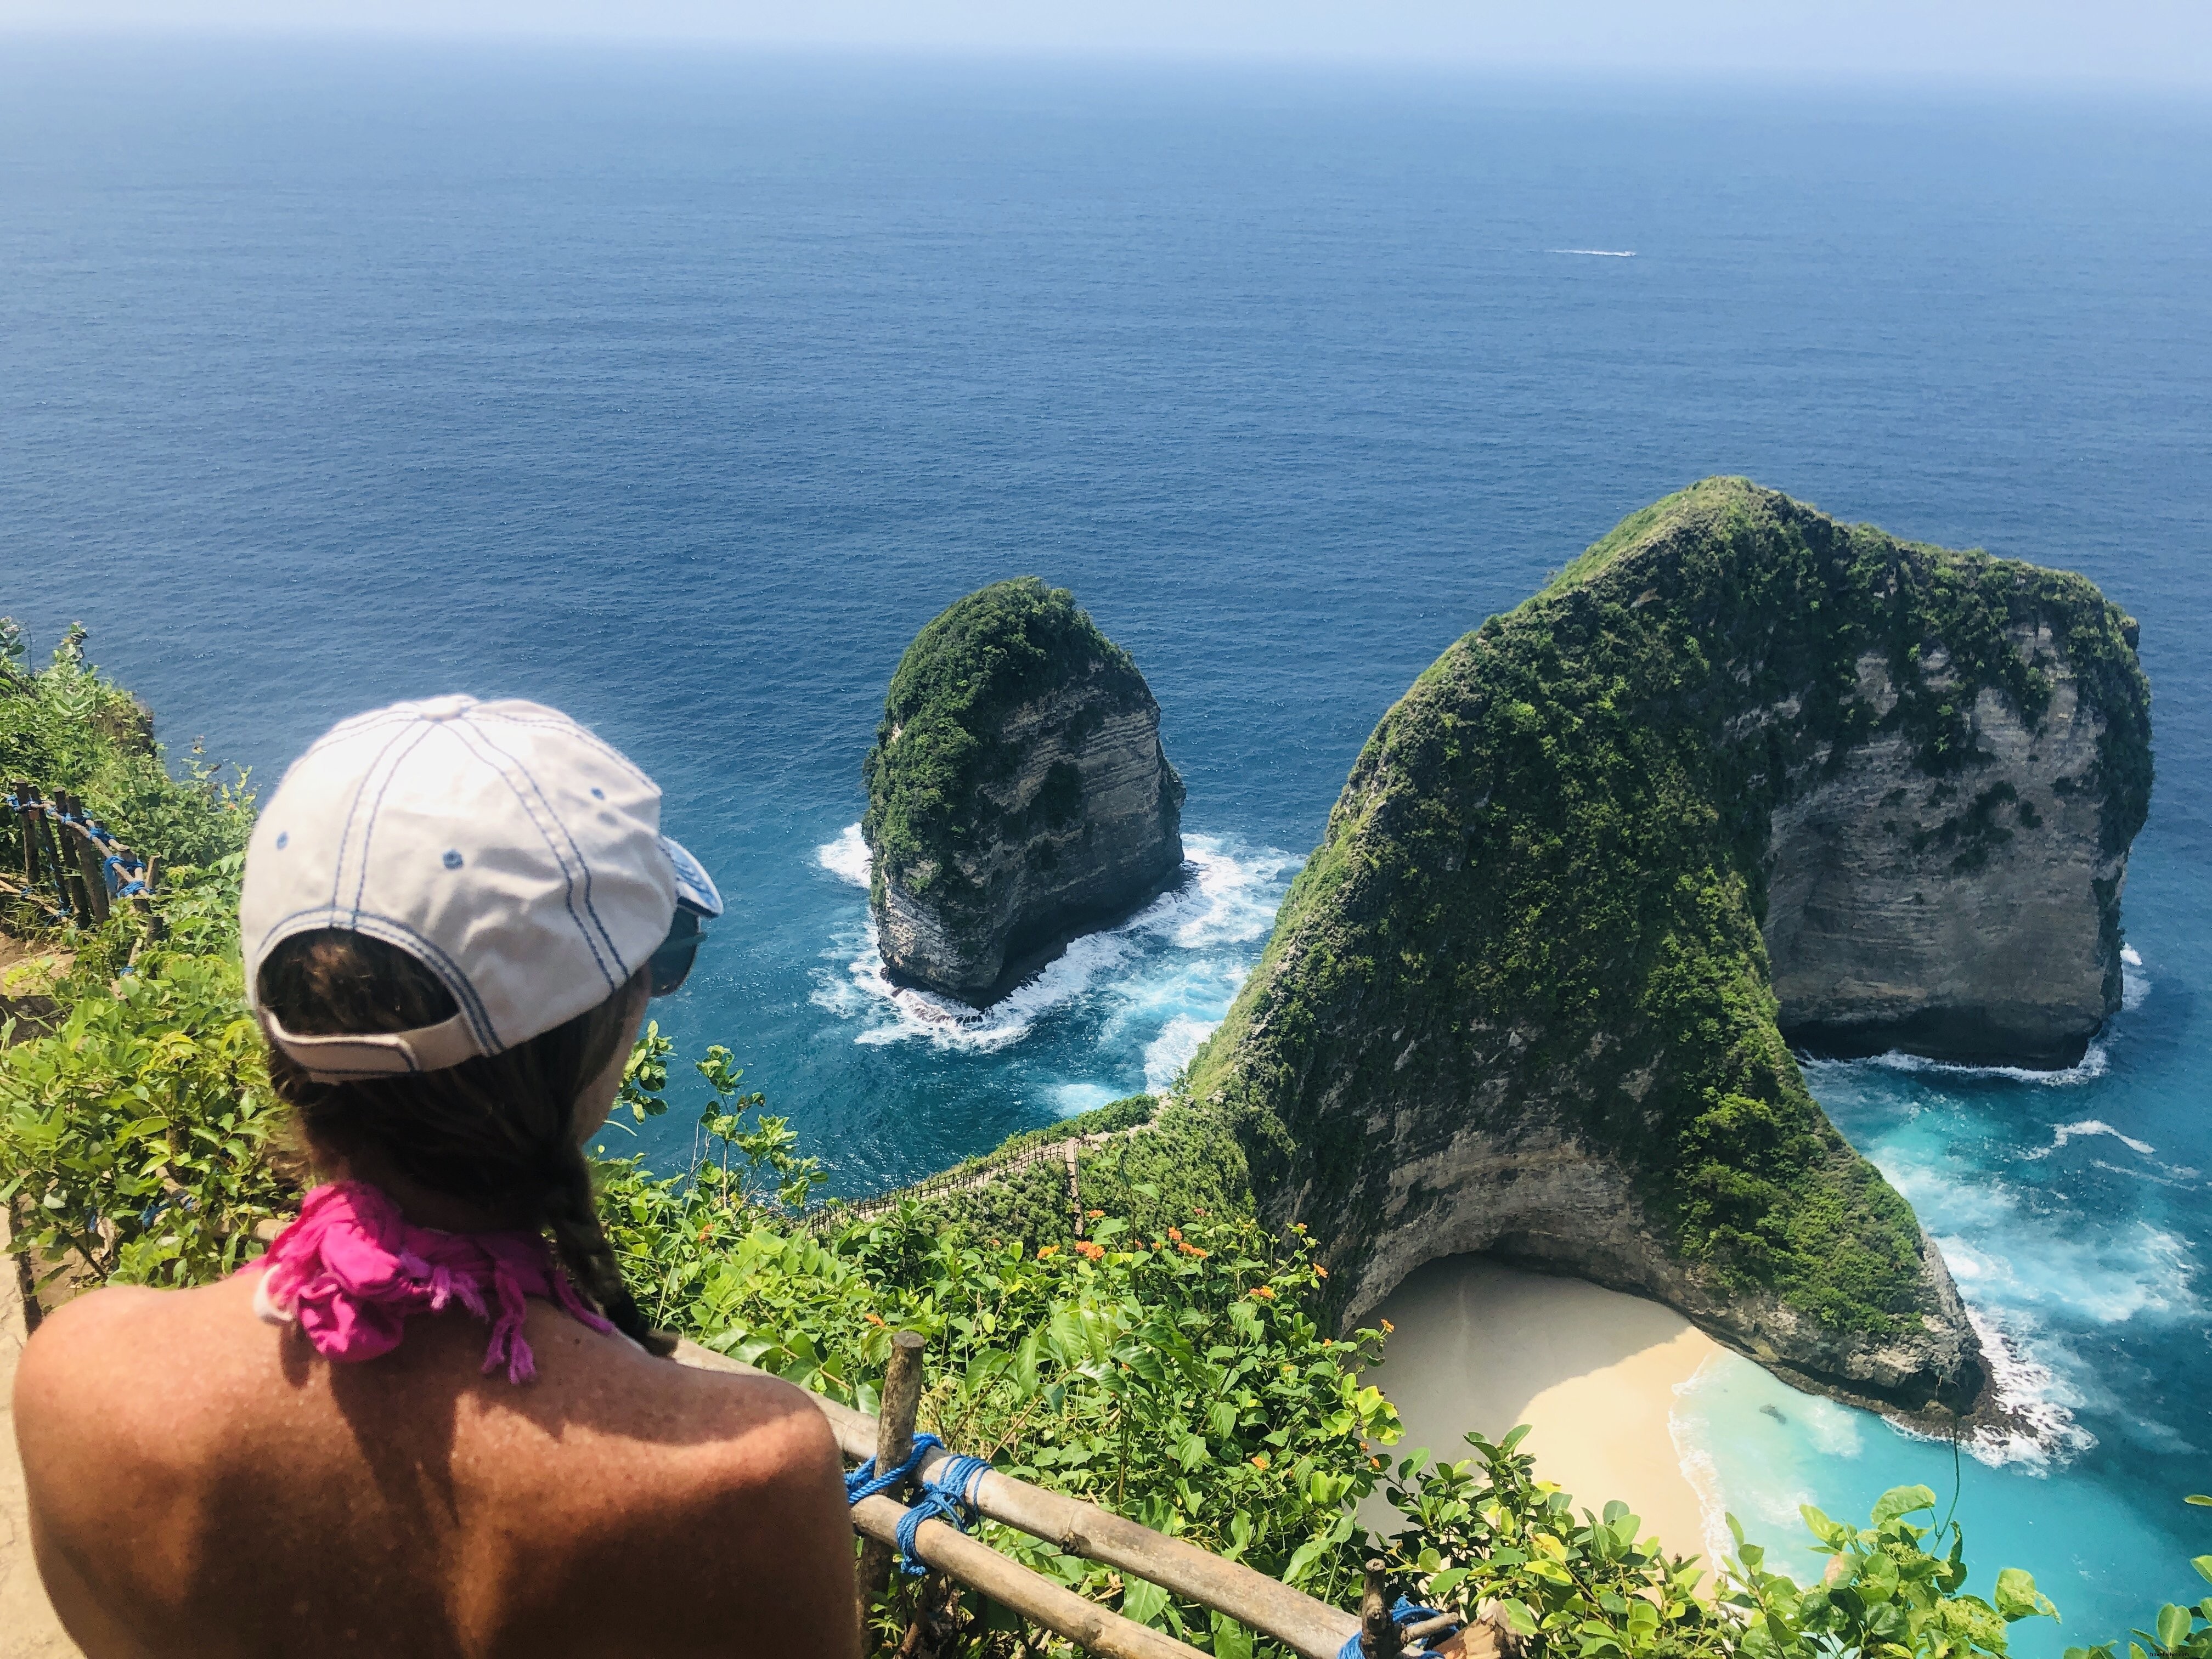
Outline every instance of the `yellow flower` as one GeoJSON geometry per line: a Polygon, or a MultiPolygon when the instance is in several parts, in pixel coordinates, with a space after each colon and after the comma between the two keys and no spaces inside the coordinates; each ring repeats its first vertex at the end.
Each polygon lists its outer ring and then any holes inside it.
{"type": "Polygon", "coordinates": [[[1248,1293],[1251,1297],[1271,1301],[1274,1298],[1275,1293],[1270,1286],[1261,1285],[1254,1288],[1248,1293]]]}
{"type": "Polygon", "coordinates": [[[1060,1246],[1054,1245],[1042,1246],[1036,1252],[1037,1259],[1041,1261],[1048,1258],[1057,1253],[1060,1246]]]}

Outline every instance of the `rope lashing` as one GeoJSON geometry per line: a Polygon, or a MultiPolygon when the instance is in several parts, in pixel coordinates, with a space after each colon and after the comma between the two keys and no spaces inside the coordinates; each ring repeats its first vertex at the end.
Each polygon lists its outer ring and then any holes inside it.
{"type": "MultiPolygon", "coordinates": [[[[1402,1594],[1390,1610],[1390,1620],[1401,1630],[1445,1616],[1441,1610],[1415,1604],[1402,1594]]],[[[1361,1633],[1355,1632],[1339,1650],[1338,1659],[1366,1659],[1361,1633]]],[[[1415,1659],[1419,1654],[1432,1652],[1434,1649],[1425,1648],[1415,1650],[1415,1659]]],[[[1446,1639],[1460,1627],[1455,1626],[1453,1632],[1445,1632],[1446,1639]]]]}
{"type": "MultiPolygon", "coordinates": [[[[975,1519],[975,1486],[992,1466],[986,1459],[951,1454],[921,1480],[921,1492],[898,1524],[895,1534],[901,1568],[908,1576],[920,1576],[928,1571],[914,1550],[921,1522],[934,1517],[964,1533],[975,1519]]],[[[932,1433],[915,1436],[908,1459],[888,1473],[878,1474],[872,1456],[844,1476],[848,1506],[888,1491],[913,1478],[928,1451],[944,1447],[942,1441],[932,1433]]]]}

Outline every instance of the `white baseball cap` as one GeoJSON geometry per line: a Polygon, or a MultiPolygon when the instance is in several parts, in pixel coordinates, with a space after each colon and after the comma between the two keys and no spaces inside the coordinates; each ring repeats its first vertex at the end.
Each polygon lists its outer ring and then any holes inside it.
{"type": "Polygon", "coordinates": [[[295,761],[260,814],[246,853],[240,915],[248,996],[269,1039],[319,1081],[438,1070],[504,1050],[552,1029],[604,1001],[650,962],[659,991],[679,983],[702,920],[720,915],[723,902],[711,879],[685,848],[659,833],[660,790],[621,753],[561,712],[535,703],[453,696],[395,704],[339,723],[295,761]],[[407,951],[448,988],[460,1012],[439,1025],[391,1034],[309,1036],[288,1032],[258,999],[258,972],[273,949],[289,936],[327,927],[357,932],[407,951]]]}

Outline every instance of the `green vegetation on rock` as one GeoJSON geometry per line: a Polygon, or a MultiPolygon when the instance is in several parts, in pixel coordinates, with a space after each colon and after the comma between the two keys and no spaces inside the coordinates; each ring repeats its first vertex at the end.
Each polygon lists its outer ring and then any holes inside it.
{"type": "MultiPolygon", "coordinates": [[[[871,1409],[891,1331],[914,1328],[930,1338],[922,1422],[1013,1475],[1086,1498],[1350,1606],[1363,1559],[1381,1553],[1415,1594],[1468,1617],[1487,1605],[1536,1659],[1952,1659],[2003,1653],[2007,1626],[2048,1609],[2026,1573],[2001,1572],[1988,1599],[1970,1595],[1956,1532],[1920,1524],[1934,1496],[1915,1487],[1886,1495],[1864,1529],[1806,1517],[1831,1570],[1808,1589],[1769,1572],[1754,1547],[1706,1590],[1618,1504],[1585,1509],[1538,1474],[1516,1433],[1456,1462],[1383,1459],[1398,1434],[1394,1412],[1363,1376],[1381,1353],[1381,1332],[1339,1334],[1311,1234],[1235,1212],[1248,1198],[1240,1144],[1219,1111],[1133,1097],[1011,1147],[1016,1156],[1073,1133],[1113,1135],[1084,1156],[1088,1239],[1027,1240],[932,1203],[813,1224],[799,1213],[821,1173],[717,1048],[673,1088],[669,1044],[650,1030],[629,1064],[623,1096],[635,1120],[696,1105],[696,1152],[685,1168],[657,1173],[633,1158],[601,1163],[602,1212],[633,1288],[654,1320],[847,1402],[871,1409]],[[1350,1505],[1382,1486],[1407,1516],[1387,1538],[1368,1536],[1350,1505]]],[[[143,769],[143,720],[118,734],[21,700],[85,695],[74,656],[61,674],[10,679],[0,722],[49,746],[9,765],[83,791],[96,813],[120,823],[130,799],[149,803],[131,829],[141,850],[168,864],[159,902],[169,938],[145,947],[129,916],[49,939],[75,963],[52,988],[59,1033],[0,1032],[0,1195],[17,1223],[13,1248],[68,1269],[70,1280],[204,1284],[254,1252],[252,1228],[297,1200],[275,1156],[285,1139],[245,1009],[236,963],[236,875],[252,802],[197,772],[180,783],[143,769]]],[[[1279,1653],[1227,1619],[988,1522],[988,1542],[1083,1594],[1223,1659],[1279,1653]]],[[[1004,1658],[1071,1651],[935,1580],[946,1651],[1004,1658]]],[[[2212,1602],[2162,1607],[2138,1640],[2146,1659],[2212,1659],[2212,1602]]],[[[1038,1203],[1039,1228],[1066,1227],[1064,1192],[1038,1203]]],[[[2112,1659],[2112,1642],[2069,1658],[2112,1659]]],[[[903,1626],[876,1632],[890,1651],[903,1626]]]]}
{"type": "Polygon", "coordinates": [[[1790,787],[1881,732],[1902,731],[1929,778],[1971,777],[1970,708],[1985,686],[2039,720],[2050,683],[2010,635],[2047,629],[2106,721],[2096,774],[2073,781],[2102,798],[2106,835],[2123,844],[2142,823],[2149,786],[2147,697],[2123,615],[2083,579],[1993,557],[1901,543],[1736,479],[1713,479],[1632,516],[1531,599],[1455,643],[1384,717],[1357,762],[1321,846],[1291,888],[1261,963],[1188,1076],[1185,1111],[1224,1114],[1242,1143],[1261,1214],[1307,1219],[1356,1270],[1389,1226],[1417,1225],[1431,1193],[1393,1190],[1393,1176],[1477,1123],[1507,1139],[1544,1127],[1630,1171],[1635,1198],[1702,1308],[1764,1293],[1822,1329],[1877,1336],[1912,1331],[1931,1308],[1921,1232],[1906,1203],[1838,1134],[1812,1099],[1778,1030],[1760,932],[1767,823],[1790,787]],[[1859,662],[1871,653],[1887,665],[1899,695],[1886,711],[1859,696],[1859,662]],[[1931,687],[1921,659],[1940,641],[1954,680],[1931,687]]]}
{"type": "MultiPolygon", "coordinates": [[[[1093,675],[1102,675],[1131,707],[1151,701],[1129,654],[1109,641],[1067,592],[1025,576],[994,584],[958,600],[923,628],[907,649],[891,681],[875,744],[863,763],[869,799],[863,834],[877,853],[876,888],[894,873],[908,891],[944,905],[963,884],[958,866],[963,855],[1001,836],[1007,827],[975,811],[984,784],[1001,779],[1012,756],[997,741],[999,724],[1010,711],[1093,675]]],[[[1068,808],[1049,785],[1032,809],[1068,808]]]]}

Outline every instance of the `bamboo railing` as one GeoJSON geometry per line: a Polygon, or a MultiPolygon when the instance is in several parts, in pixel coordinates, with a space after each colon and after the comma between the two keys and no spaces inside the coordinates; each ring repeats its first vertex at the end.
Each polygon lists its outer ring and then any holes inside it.
{"type": "MultiPolygon", "coordinates": [[[[1395,1659],[1405,1634],[1384,1613],[1366,1619],[1323,1603],[1265,1575],[1086,1503],[991,1472],[981,1475],[973,1494],[979,1513],[1086,1559],[1133,1575],[1176,1595],[1217,1611],[1308,1659],[1334,1659],[1356,1636],[1367,1659],[1395,1659]]],[[[933,1517],[921,1523],[915,1538],[920,1559],[1024,1617],[1107,1659],[1206,1659],[1200,1650],[1085,1600],[933,1517]]],[[[905,1332],[895,1338],[879,1419],[810,1393],[848,1460],[877,1457],[879,1470],[903,1462],[910,1449],[921,1385],[921,1340],[905,1332]]],[[[854,1505],[854,1527],[867,1540],[858,1580],[864,1613],[890,1565],[889,1548],[906,1508],[885,1493],[854,1505]]],[[[677,1352],[678,1360],[702,1369],[754,1376],[770,1374],[685,1340],[677,1352]]],[[[1363,1613],[1387,1607],[1381,1562],[1370,1562],[1363,1613]]],[[[933,1448],[916,1472],[925,1474],[951,1454],[933,1448]]]]}
{"type": "Polygon", "coordinates": [[[46,925],[95,925],[109,919],[118,901],[125,902],[145,922],[149,936],[159,937],[161,923],[149,902],[153,875],[150,861],[142,860],[96,823],[78,795],[57,788],[48,799],[29,781],[16,780],[8,786],[6,807],[18,830],[22,874],[0,873],[0,897],[30,902],[46,925]]]}

